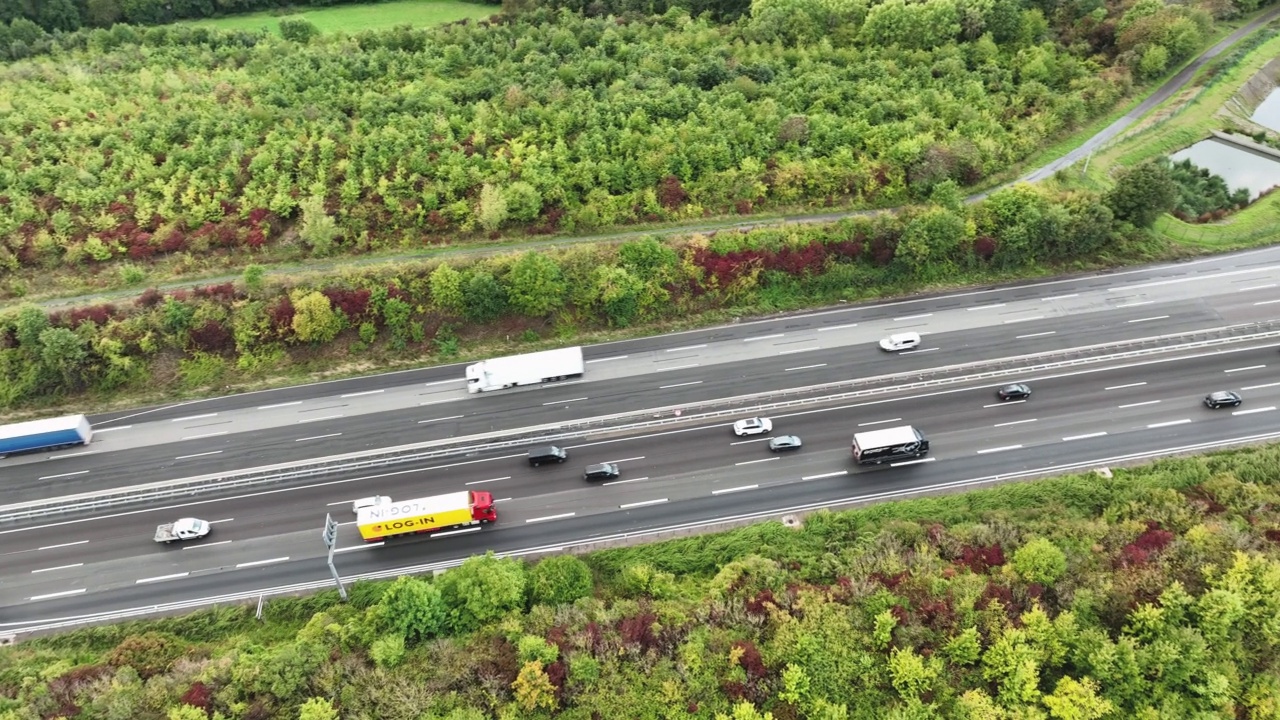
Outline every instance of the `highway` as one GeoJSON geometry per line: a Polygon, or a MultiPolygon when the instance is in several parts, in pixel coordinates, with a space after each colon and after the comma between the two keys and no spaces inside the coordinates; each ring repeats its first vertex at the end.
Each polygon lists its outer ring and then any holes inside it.
{"type": "Polygon", "coordinates": [[[801,451],[771,455],[762,438],[736,438],[726,422],[569,444],[569,463],[531,469],[519,452],[480,454],[419,467],[398,466],[370,475],[326,478],[314,484],[3,532],[0,580],[0,629],[17,623],[323,579],[328,575],[318,531],[326,511],[342,521],[336,563],[344,576],[447,560],[487,549],[504,551],[572,543],[590,538],[853,497],[917,491],[945,484],[1019,473],[1040,474],[1075,464],[1103,463],[1138,453],[1187,449],[1209,442],[1280,435],[1280,356],[1274,345],[1208,351],[1189,357],[1136,361],[1117,367],[1093,367],[1018,378],[1033,385],[1033,396],[1025,402],[997,402],[990,383],[890,395],[866,401],[773,414],[774,434],[795,433],[806,441],[801,451]],[[444,538],[412,538],[379,546],[362,544],[352,522],[349,500],[375,492],[404,499],[465,488],[490,490],[499,501],[500,522],[485,531],[444,538]],[[858,468],[852,464],[849,445],[853,431],[911,423],[929,435],[933,450],[927,462],[898,467],[858,468]],[[150,542],[152,527],[186,513],[216,522],[213,535],[201,542],[171,547],[150,542]],[[581,466],[598,461],[618,461],[624,472],[617,482],[590,485],[581,479],[581,466]],[[1209,410],[1199,403],[1205,392],[1227,388],[1242,391],[1246,403],[1238,409],[1209,410]]]}
{"type": "Polygon", "coordinates": [[[580,382],[467,397],[459,365],[402,372],[94,417],[96,436],[90,447],[8,458],[4,462],[6,502],[15,502],[403,444],[799,386],[1077,346],[1272,319],[1280,299],[1280,250],[1268,249],[1150,268],[833,309],[585,348],[589,373],[580,382]],[[889,357],[874,346],[879,337],[908,328],[925,334],[925,342],[918,351],[889,357]]]}

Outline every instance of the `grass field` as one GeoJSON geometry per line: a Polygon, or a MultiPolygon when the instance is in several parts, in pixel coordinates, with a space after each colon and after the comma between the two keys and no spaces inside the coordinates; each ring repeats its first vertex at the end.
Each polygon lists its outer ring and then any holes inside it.
{"type": "Polygon", "coordinates": [[[265,29],[276,33],[281,18],[305,19],[326,33],[340,32],[353,33],[365,30],[387,29],[398,25],[428,26],[442,24],[468,18],[483,19],[500,12],[502,6],[455,0],[401,0],[394,2],[315,8],[297,8],[287,13],[264,12],[221,18],[192,21],[183,24],[228,30],[235,29],[248,30],[265,29]]]}

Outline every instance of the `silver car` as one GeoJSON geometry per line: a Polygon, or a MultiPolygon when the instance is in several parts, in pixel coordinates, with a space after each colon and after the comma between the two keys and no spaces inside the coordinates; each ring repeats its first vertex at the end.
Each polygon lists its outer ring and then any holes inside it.
{"type": "Polygon", "coordinates": [[[793,435],[785,435],[772,438],[769,442],[769,449],[775,452],[799,449],[802,445],[800,437],[793,435]]]}

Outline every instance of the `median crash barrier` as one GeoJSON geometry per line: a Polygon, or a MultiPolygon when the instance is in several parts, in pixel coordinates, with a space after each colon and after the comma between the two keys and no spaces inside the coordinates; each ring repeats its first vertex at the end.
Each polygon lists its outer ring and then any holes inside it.
{"type": "Polygon", "coordinates": [[[1235,344],[1280,339],[1280,320],[1103,344],[863,378],[595,417],[578,421],[540,425],[326,457],[304,462],[293,462],[0,506],[0,524],[79,514],[126,504],[189,497],[198,494],[264,485],[461,454],[524,446],[533,441],[571,440],[605,432],[632,431],[675,423],[692,423],[745,413],[761,413],[803,405],[855,399],[872,395],[993,379],[1007,376],[1235,344]],[[1136,346],[1132,351],[1106,352],[1136,346]],[[1193,337],[1205,338],[1178,343],[1193,337]],[[1057,356],[1065,359],[1045,362],[1057,356]]]}

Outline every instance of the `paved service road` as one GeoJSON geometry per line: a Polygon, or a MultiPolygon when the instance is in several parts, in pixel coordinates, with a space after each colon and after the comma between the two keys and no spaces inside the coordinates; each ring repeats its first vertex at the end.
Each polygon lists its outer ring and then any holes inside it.
{"type": "Polygon", "coordinates": [[[725,423],[570,445],[570,463],[531,469],[518,452],[483,454],[422,467],[396,467],[373,476],[328,478],[306,486],[5,533],[0,588],[0,624],[323,579],[327,573],[317,532],[326,511],[341,520],[339,568],[345,575],[456,558],[485,549],[506,550],[559,544],[604,535],[869,494],[907,491],[960,480],[1058,467],[1139,452],[1187,448],[1203,442],[1280,433],[1280,361],[1275,346],[1208,352],[1190,358],[1136,362],[1124,367],[1065,371],[1046,377],[1015,378],[1032,384],[1034,396],[1026,402],[999,403],[989,385],[888,397],[854,404],[773,415],[775,434],[800,434],[806,446],[794,454],[770,455],[763,439],[734,437],[725,423]],[[349,500],[376,492],[403,499],[467,487],[491,490],[500,501],[500,523],[480,533],[440,539],[413,538],[379,547],[363,546],[352,524],[349,500]],[[848,440],[854,431],[901,423],[913,423],[929,435],[933,448],[929,461],[908,467],[858,468],[851,463],[848,440]],[[206,541],[183,546],[155,545],[149,538],[155,524],[189,513],[215,522],[214,534],[206,541]],[[621,483],[587,484],[579,476],[583,464],[614,461],[622,466],[621,483]],[[1210,411],[1199,403],[1206,391],[1240,389],[1247,401],[1241,408],[1210,411]]]}
{"type": "Polygon", "coordinates": [[[458,436],[793,387],[1085,345],[1273,319],[1280,296],[1280,249],[1268,249],[1135,270],[822,311],[586,348],[588,372],[584,380],[563,385],[466,396],[459,366],[426,369],[217,399],[174,407],[93,418],[98,432],[91,447],[4,459],[6,496],[15,502],[458,436]],[[917,351],[892,356],[879,351],[875,341],[891,332],[909,329],[925,333],[925,342],[917,351]]]}

